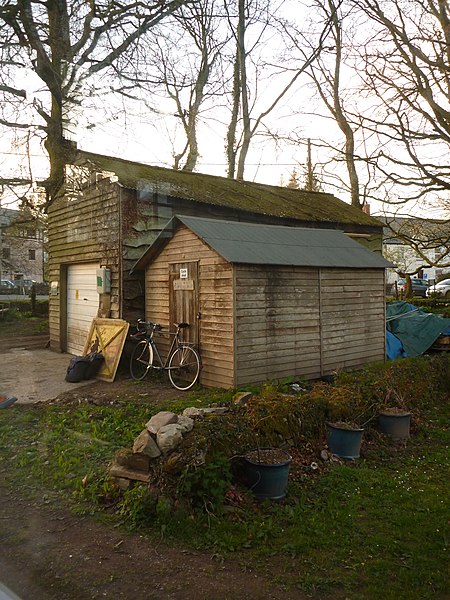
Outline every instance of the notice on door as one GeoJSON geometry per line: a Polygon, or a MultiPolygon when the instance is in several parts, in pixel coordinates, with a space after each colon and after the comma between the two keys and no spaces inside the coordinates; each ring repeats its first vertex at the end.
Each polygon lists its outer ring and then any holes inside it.
{"type": "Polygon", "coordinates": [[[173,281],[173,289],[176,291],[190,290],[194,290],[194,280],[190,279],[179,279],[173,281]]]}

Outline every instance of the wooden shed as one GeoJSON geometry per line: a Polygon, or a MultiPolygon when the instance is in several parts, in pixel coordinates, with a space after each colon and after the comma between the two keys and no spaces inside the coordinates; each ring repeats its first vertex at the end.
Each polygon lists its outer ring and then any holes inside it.
{"type": "Polygon", "coordinates": [[[67,166],[64,193],[51,204],[48,215],[48,273],[51,289],[49,308],[50,348],[77,354],[82,353],[94,316],[124,319],[131,323],[145,316],[144,272],[129,271],[174,216],[179,214],[197,217],[286,226],[343,230],[367,248],[381,252],[382,223],[330,194],[235,180],[199,173],[188,173],[86,152],[78,151],[73,164],[67,166]],[[100,267],[109,270],[110,291],[99,290],[97,286],[97,271],[100,267]]]}
{"type": "Polygon", "coordinates": [[[173,218],[133,268],[145,270],[146,302],[146,318],[170,328],[177,322],[190,322],[190,341],[198,344],[203,364],[200,382],[204,385],[228,388],[291,376],[316,378],[344,368],[353,368],[385,358],[385,268],[391,265],[380,256],[366,249],[340,231],[267,225],[183,216],[173,218]]]}

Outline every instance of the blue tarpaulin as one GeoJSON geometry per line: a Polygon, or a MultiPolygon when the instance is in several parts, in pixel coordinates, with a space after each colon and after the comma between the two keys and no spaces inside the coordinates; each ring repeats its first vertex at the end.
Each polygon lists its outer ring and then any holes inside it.
{"type": "Polygon", "coordinates": [[[406,353],[403,347],[401,340],[387,329],[386,332],[386,355],[389,360],[394,360],[400,357],[406,357],[406,353]]]}
{"type": "Polygon", "coordinates": [[[422,354],[430,348],[442,333],[448,335],[450,331],[450,319],[441,317],[437,315],[424,312],[413,305],[402,301],[397,301],[388,304],[386,312],[387,326],[386,348],[388,357],[396,358],[400,356],[407,356],[414,357],[422,354]],[[401,342],[402,350],[399,349],[396,341],[388,334],[392,334],[401,342]]]}

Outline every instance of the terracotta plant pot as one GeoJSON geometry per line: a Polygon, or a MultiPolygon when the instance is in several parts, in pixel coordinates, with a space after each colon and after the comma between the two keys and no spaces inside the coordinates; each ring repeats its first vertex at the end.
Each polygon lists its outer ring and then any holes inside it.
{"type": "Polygon", "coordinates": [[[243,469],[244,483],[251,491],[256,498],[277,500],[282,498],[286,495],[291,457],[286,451],[279,449],[267,448],[251,450],[244,456],[243,465],[243,469]]]}
{"type": "Polygon", "coordinates": [[[380,411],[378,418],[379,427],[381,432],[395,439],[408,439],[410,436],[410,429],[411,413],[407,411],[391,410],[380,411]]]}
{"type": "Polygon", "coordinates": [[[343,423],[327,423],[327,440],[329,449],[331,453],[342,458],[351,459],[359,458],[363,432],[363,428],[356,427],[343,423]]]}

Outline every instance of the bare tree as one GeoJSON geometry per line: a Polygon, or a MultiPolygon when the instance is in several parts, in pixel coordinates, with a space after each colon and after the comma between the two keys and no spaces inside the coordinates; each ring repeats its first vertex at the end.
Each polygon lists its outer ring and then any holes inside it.
{"type": "Polygon", "coordinates": [[[4,125],[19,128],[37,127],[44,133],[44,144],[49,160],[49,174],[43,185],[47,191],[47,208],[63,187],[65,166],[72,156],[74,147],[67,138],[73,110],[80,105],[83,97],[83,90],[99,73],[108,71],[117,59],[125,53],[147,32],[164,18],[186,3],[181,0],[168,0],[143,3],[136,1],[121,3],[112,3],[106,0],[87,3],[82,0],[49,0],[45,3],[38,0],[2,0],[0,6],[0,30],[2,34],[0,61],[2,76],[0,91],[9,106],[28,98],[26,88],[19,82],[25,72],[36,74],[44,86],[41,94],[32,100],[28,106],[33,109],[33,121],[7,120],[4,125]]]}
{"type": "Polygon", "coordinates": [[[299,28],[282,17],[279,12],[282,2],[276,7],[267,0],[237,0],[237,6],[234,15],[228,8],[228,19],[234,35],[235,47],[233,62],[233,70],[231,100],[231,115],[227,132],[226,152],[228,164],[228,176],[232,178],[243,179],[246,162],[251,142],[254,137],[264,125],[266,119],[293,88],[302,74],[318,58],[330,26],[328,21],[324,23],[315,43],[307,54],[303,54],[299,63],[298,57],[292,57],[287,66],[287,47],[297,47],[305,38],[305,34],[299,28]],[[268,43],[267,38],[271,37],[277,34],[279,44],[283,49],[279,57],[279,63],[274,62],[273,54],[263,60],[258,54],[263,46],[271,48],[274,43],[273,39],[268,43]],[[261,73],[270,81],[270,89],[275,90],[263,104],[258,96],[261,73]],[[249,65],[253,67],[249,75],[249,65]]]}
{"type": "Polygon", "coordinates": [[[180,11],[174,18],[180,28],[180,37],[174,41],[172,29],[164,39],[164,45],[158,40],[158,63],[161,81],[170,99],[175,103],[176,111],[175,116],[179,119],[186,139],[183,149],[174,155],[174,168],[192,172],[195,168],[199,157],[198,136],[198,124],[202,108],[206,100],[222,93],[223,86],[219,70],[213,71],[220,58],[221,52],[228,38],[221,33],[220,22],[220,7],[215,0],[202,0],[180,11]],[[187,37],[191,43],[190,49],[179,42],[187,37]],[[184,166],[180,164],[184,158],[184,166]]]}
{"type": "Polygon", "coordinates": [[[377,136],[378,151],[373,161],[378,173],[385,181],[403,189],[398,198],[399,202],[414,199],[422,199],[431,194],[448,193],[450,185],[450,6],[447,0],[393,0],[387,3],[376,0],[350,0],[351,4],[363,13],[370,22],[370,33],[359,48],[363,59],[359,72],[365,83],[365,94],[376,100],[371,110],[361,115],[363,127],[377,136]]]}
{"type": "Polygon", "coordinates": [[[343,152],[348,175],[351,203],[355,208],[362,208],[364,200],[361,200],[360,183],[356,164],[357,160],[355,149],[355,127],[346,111],[342,88],[342,71],[344,64],[343,22],[346,16],[342,9],[342,2],[338,0],[327,0],[323,2],[318,0],[315,5],[323,18],[331,23],[330,34],[325,52],[310,66],[309,73],[314,83],[318,94],[335,121],[345,138],[345,148],[343,152]]]}

